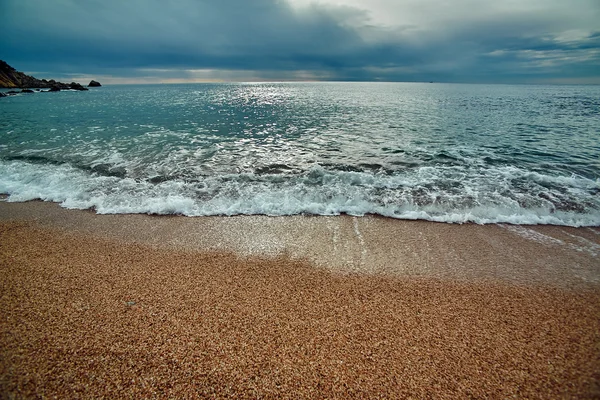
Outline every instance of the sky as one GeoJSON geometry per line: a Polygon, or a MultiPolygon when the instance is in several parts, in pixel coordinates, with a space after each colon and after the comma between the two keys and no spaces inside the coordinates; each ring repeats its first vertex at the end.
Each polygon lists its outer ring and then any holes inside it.
{"type": "Polygon", "coordinates": [[[417,81],[486,83],[537,83],[600,84],[600,0],[256,0],[0,0],[0,58],[19,70],[39,78],[83,81],[93,78],[103,83],[155,83],[221,81],[417,81]]]}

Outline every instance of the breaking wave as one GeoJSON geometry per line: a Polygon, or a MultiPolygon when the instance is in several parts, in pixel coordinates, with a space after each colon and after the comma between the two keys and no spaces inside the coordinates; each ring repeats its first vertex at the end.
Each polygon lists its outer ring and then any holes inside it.
{"type": "Polygon", "coordinates": [[[476,223],[549,224],[569,226],[600,226],[600,181],[574,175],[548,175],[511,166],[468,167],[464,166],[421,166],[394,173],[366,168],[362,170],[348,170],[317,166],[304,171],[288,169],[284,165],[251,173],[229,174],[188,178],[174,176],[135,178],[128,176],[126,171],[117,173],[106,167],[83,168],[69,164],[53,164],[20,160],[0,160],[0,192],[8,195],[6,201],[19,202],[37,199],[55,202],[68,209],[92,209],[101,214],[143,213],[154,214],[177,214],[189,216],[260,214],[275,216],[302,214],[323,215],[348,214],[358,216],[373,214],[400,219],[421,220],[455,223],[476,223]]]}

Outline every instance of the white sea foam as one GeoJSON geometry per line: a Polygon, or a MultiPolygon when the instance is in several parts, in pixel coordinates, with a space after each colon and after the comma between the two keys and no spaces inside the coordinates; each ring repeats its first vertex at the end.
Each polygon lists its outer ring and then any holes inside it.
{"type": "Polygon", "coordinates": [[[181,214],[190,216],[252,214],[281,215],[307,214],[334,215],[345,213],[356,216],[376,214],[393,218],[458,223],[472,222],[480,224],[497,223],[524,224],[549,224],[571,226],[600,226],[600,200],[588,191],[595,188],[598,182],[578,177],[555,177],[529,173],[513,167],[503,167],[468,176],[462,171],[444,167],[425,167],[403,175],[381,175],[363,172],[333,171],[318,167],[304,174],[276,175],[234,174],[200,178],[196,180],[173,179],[157,183],[127,177],[107,176],[66,165],[33,164],[23,161],[0,161],[0,192],[10,195],[7,201],[16,202],[38,199],[60,203],[63,207],[75,209],[93,209],[102,214],[132,213],[181,214]],[[559,192],[553,193],[548,185],[535,187],[540,180],[578,192],[578,197],[570,196],[569,201],[580,201],[571,209],[557,209],[550,201],[538,198],[538,190],[546,190],[547,198],[566,195],[559,192]],[[516,177],[523,180],[525,188],[516,188],[509,181],[516,177]],[[454,185],[455,177],[461,176],[460,186],[454,185]]]}

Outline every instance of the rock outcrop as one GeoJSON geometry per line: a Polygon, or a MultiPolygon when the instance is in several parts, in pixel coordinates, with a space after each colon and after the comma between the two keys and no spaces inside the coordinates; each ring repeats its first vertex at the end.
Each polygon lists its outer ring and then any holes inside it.
{"type": "Polygon", "coordinates": [[[90,90],[78,83],[73,82],[69,85],[70,89],[79,90],[90,90]]]}
{"type": "Polygon", "coordinates": [[[16,70],[5,62],[0,59],[0,88],[23,88],[27,89],[38,88],[45,88],[52,89],[49,91],[56,91],[68,89],[81,90],[89,90],[80,84],[73,82],[69,84],[55,81],[55,80],[38,79],[34,77],[25,74],[16,70]]]}
{"type": "Polygon", "coordinates": [[[37,79],[27,75],[21,72],[17,71],[5,62],[0,60],[0,87],[7,88],[17,88],[38,87],[39,83],[37,79]]]}
{"type": "Polygon", "coordinates": [[[98,82],[94,80],[91,80],[89,84],[88,83],[88,87],[101,87],[102,85],[98,82]]]}

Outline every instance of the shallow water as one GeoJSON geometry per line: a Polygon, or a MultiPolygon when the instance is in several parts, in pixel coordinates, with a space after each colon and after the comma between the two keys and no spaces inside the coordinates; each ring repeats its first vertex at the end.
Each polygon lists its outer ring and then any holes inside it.
{"type": "Polygon", "coordinates": [[[0,99],[0,192],[9,194],[8,202],[38,199],[58,202],[66,208],[93,208],[100,213],[141,213],[205,215],[265,214],[272,215],[314,214],[331,215],[346,213],[353,215],[376,214],[397,218],[453,222],[547,224],[578,226],[600,225],[600,86],[532,86],[383,83],[284,83],[240,84],[220,84],[108,86],[83,92],[36,93],[0,99]]]}

